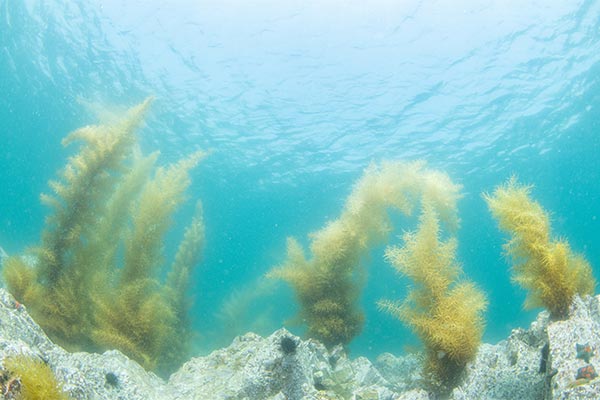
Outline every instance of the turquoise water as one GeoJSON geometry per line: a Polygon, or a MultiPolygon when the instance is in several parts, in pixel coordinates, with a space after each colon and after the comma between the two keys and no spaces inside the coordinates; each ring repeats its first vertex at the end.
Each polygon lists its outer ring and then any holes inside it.
{"type": "MultiPolygon", "coordinates": [[[[266,335],[283,324],[299,334],[303,330],[292,321],[296,310],[292,293],[283,283],[259,284],[261,276],[284,260],[285,238],[293,235],[306,242],[307,235],[338,215],[353,183],[371,161],[424,159],[463,185],[464,197],[460,202],[459,256],[466,274],[486,291],[490,302],[484,341],[495,342],[506,336],[512,328],[528,325],[538,310],[522,311],[524,291],[510,284],[508,265],[500,253],[503,239],[480,196],[516,173],[522,182],[534,184],[533,197],[551,212],[554,234],[568,239],[576,251],[585,253],[599,278],[600,130],[600,1],[462,1],[458,2],[430,1],[333,1],[125,1],[93,2],[0,0],[0,246],[15,254],[38,242],[46,211],[38,199],[71,152],[60,145],[60,139],[75,128],[96,121],[94,110],[130,106],[153,94],[157,99],[140,139],[145,151],[161,150],[160,163],[168,163],[196,149],[211,149],[211,154],[194,173],[190,196],[204,201],[207,236],[204,260],[194,277],[193,321],[198,334],[196,349],[201,353],[228,343],[233,334],[253,330],[266,335]],[[233,325],[223,305],[236,303],[240,306],[233,325]]],[[[365,259],[369,276],[361,301],[368,317],[362,334],[351,344],[352,354],[373,356],[384,351],[399,353],[418,342],[401,323],[376,310],[378,298],[404,298],[407,282],[382,260],[383,245],[365,259]]],[[[165,249],[170,256],[194,208],[191,199],[178,215],[165,249]]],[[[399,243],[398,234],[415,226],[398,226],[389,243],[399,243]]]]}

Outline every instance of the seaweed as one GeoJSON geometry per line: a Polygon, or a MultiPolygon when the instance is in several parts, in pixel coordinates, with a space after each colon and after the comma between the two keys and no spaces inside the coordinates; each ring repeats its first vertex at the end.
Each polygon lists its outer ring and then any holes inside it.
{"type": "Polygon", "coordinates": [[[167,375],[185,356],[186,343],[189,339],[186,292],[191,270],[199,263],[204,237],[202,215],[200,206],[185,235],[171,268],[167,271],[163,261],[163,239],[171,224],[172,215],[186,198],[185,192],[190,183],[189,172],[206,154],[197,152],[169,166],[154,168],[158,153],[143,156],[137,147],[136,133],[151,102],[147,99],[110,124],[87,126],[68,135],[63,141],[64,146],[78,141],[81,145],[78,153],[71,157],[61,172],[59,180],[51,181],[52,195],[42,194],[42,200],[53,212],[48,216],[40,245],[34,251],[38,261],[30,265],[20,257],[9,257],[3,270],[4,279],[13,295],[27,306],[32,316],[55,342],[70,350],[100,351],[117,348],[147,367],[167,375]]]}
{"type": "Polygon", "coordinates": [[[311,256],[308,260],[300,243],[294,238],[287,239],[287,258],[285,262],[271,271],[267,276],[285,280],[293,287],[301,309],[300,313],[308,328],[307,335],[319,340],[329,347],[339,344],[346,345],[359,334],[364,323],[364,315],[357,303],[365,278],[365,271],[361,264],[362,257],[375,245],[384,242],[392,228],[387,209],[393,208],[407,215],[411,213],[414,205],[423,196],[427,196],[440,211],[449,225],[458,225],[455,209],[459,186],[452,183],[446,174],[433,170],[427,169],[423,161],[411,162],[384,162],[381,166],[371,165],[356,184],[348,198],[340,216],[318,231],[310,235],[311,240],[310,247],[311,256]]]}
{"type": "Polygon", "coordinates": [[[4,371],[7,373],[7,380],[4,386],[3,394],[8,395],[15,395],[17,399],[24,400],[68,400],[70,397],[63,391],[62,386],[57,380],[51,368],[43,361],[34,357],[22,355],[14,355],[3,360],[4,371]]]}
{"type": "Polygon", "coordinates": [[[382,300],[378,302],[379,307],[406,323],[421,339],[426,348],[425,375],[429,377],[431,385],[438,391],[444,392],[456,385],[459,376],[467,362],[474,358],[482,337],[484,326],[483,313],[487,305],[485,295],[471,282],[461,277],[462,271],[456,259],[457,240],[452,237],[445,241],[441,240],[441,233],[439,216],[432,204],[424,200],[418,228],[415,232],[408,232],[403,235],[404,247],[391,246],[387,248],[385,257],[397,271],[411,279],[413,285],[406,299],[400,302],[382,300]]]}
{"type": "Polygon", "coordinates": [[[504,185],[497,187],[492,195],[484,194],[485,199],[492,214],[499,224],[501,230],[509,233],[511,238],[504,246],[504,252],[512,262],[512,280],[529,291],[525,303],[526,308],[544,307],[550,312],[552,319],[563,319],[568,317],[568,311],[575,294],[583,295],[594,294],[595,283],[590,265],[583,256],[572,252],[569,243],[563,239],[552,239],[549,216],[539,203],[531,199],[531,186],[521,185],[513,175],[504,185]]]}

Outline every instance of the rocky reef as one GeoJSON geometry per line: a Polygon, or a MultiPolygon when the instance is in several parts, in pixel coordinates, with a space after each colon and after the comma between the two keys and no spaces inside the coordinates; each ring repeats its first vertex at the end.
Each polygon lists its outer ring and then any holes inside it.
{"type": "MultiPolygon", "coordinates": [[[[186,363],[166,381],[147,371],[118,351],[108,351],[102,354],[78,352],[70,353],[51,342],[29,315],[26,308],[4,290],[0,288],[0,364],[10,357],[23,356],[38,358],[51,368],[65,393],[73,399],[144,399],[257,399],[352,399],[361,400],[436,399],[423,388],[419,358],[415,355],[399,357],[384,353],[373,361],[360,357],[350,360],[340,346],[328,350],[316,340],[302,340],[282,328],[266,338],[250,333],[237,337],[229,347],[215,351],[208,356],[193,358],[186,363]]],[[[449,395],[450,399],[600,399],[600,379],[596,379],[594,366],[600,366],[600,296],[575,299],[567,320],[551,322],[547,312],[542,312],[528,329],[515,329],[507,339],[495,345],[481,344],[475,359],[468,364],[458,385],[449,395]]]]}

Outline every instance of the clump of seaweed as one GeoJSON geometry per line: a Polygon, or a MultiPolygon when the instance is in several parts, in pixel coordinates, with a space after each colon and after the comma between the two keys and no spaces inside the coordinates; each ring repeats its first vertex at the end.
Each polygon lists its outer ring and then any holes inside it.
{"type": "Polygon", "coordinates": [[[204,153],[197,152],[171,166],[154,168],[158,153],[143,157],[137,147],[136,133],[152,100],[148,99],[110,124],[84,127],[70,134],[63,140],[63,144],[81,143],[80,151],[70,158],[57,181],[51,181],[52,195],[42,195],[42,201],[53,210],[47,219],[40,246],[34,250],[38,261],[32,266],[19,257],[10,257],[5,263],[3,274],[9,289],[16,298],[27,306],[32,316],[55,342],[70,350],[99,350],[117,348],[147,367],[165,373],[177,366],[175,360],[183,359],[188,329],[186,320],[187,302],[185,295],[191,271],[199,261],[204,235],[201,208],[198,204],[196,215],[187,230],[174,262],[168,271],[166,282],[162,283],[163,269],[162,240],[171,223],[171,216],[185,199],[185,192],[190,183],[189,172],[204,157],[204,153]]]}
{"type": "Polygon", "coordinates": [[[499,224],[500,229],[510,234],[511,238],[504,246],[505,253],[513,263],[513,281],[528,290],[525,308],[546,307],[554,319],[563,319],[567,317],[569,308],[575,295],[594,294],[595,283],[590,266],[583,256],[572,252],[567,241],[563,239],[552,239],[548,214],[540,204],[530,198],[531,186],[520,185],[515,177],[511,177],[506,184],[497,187],[492,195],[484,194],[485,199],[492,214],[499,224]]]}
{"type": "Polygon", "coordinates": [[[445,391],[454,386],[465,365],[475,356],[482,337],[484,326],[483,313],[487,304],[484,294],[471,282],[461,278],[461,268],[456,259],[457,240],[452,237],[445,241],[441,240],[439,216],[432,204],[424,200],[418,229],[414,232],[406,232],[403,237],[404,243],[403,247],[390,246],[386,251],[386,258],[397,271],[411,279],[414,285],[403,303],[383,300],[378,303],[381,309],[388,312],[406,323],[420,337],[426,348],[425,374],[430,377],[430,383],[439,391],[445,391]]]}
{"type": "Polygon", "coordinates": [[[3,389],[4,398],[12,398],[22,400],[68,400],[70,397],[63,391],[62,386],[57,380],[50,366],[38,358],[22,355],[14,355],[3,360],[5,379],[3,383],[3,389]]]}
{"type": "Polygon", "coordinates": [[[219,321],[218,327],[216,331],[218,337],[214,345],[219,346],[227,346],[237,336],[242,335],[246,332],[251,331],[263,335],[267,335],[278,326],[272,315],[276,306],[270,299],[275,289],[276,283],[272,280],[267,279],[263,276],[259,276],[258,278],[252,281],[246,282],[240,287],[229,290],[226,297],[216,311],[215,316],[219,321]]]}
{"type": "Polygon", "coordinates": [[[371,165],[356,184],[346,203],[340,216],[318,231],[310,235],[311,241],[310,246],[311,258],[307,258],[301,245],[296,239],[287,238],[287,259],[283,264],[270,272],[269,277],[283,279],[293,287],[301,309],[301,316],[308,326],[308,336],[319,340],[329,347],[339,344],[347,344],[361,331],[365,316],[356,304],[365,278],[364,269],[360,267],[361,258],[371,248],[385,239],[392,228],[387,209],[394,208],[407,216],[422,196],[427,196],[450,225],[458,224],[454,205],[459,197],[459,186],[452,183],[448,176],[435,170],[426,169],[424,162],[417,161],[412,163],[386,162],[380,166],[371,165]]]}

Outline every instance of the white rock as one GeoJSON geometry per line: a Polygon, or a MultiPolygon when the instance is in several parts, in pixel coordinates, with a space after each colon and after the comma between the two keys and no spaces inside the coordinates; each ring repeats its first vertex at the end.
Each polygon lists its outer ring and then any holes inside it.
{"type": "MultiPolygon", "coordinates": [[[[282,328],[266,338],[250,333],[236,338],[229,347],[215,351],[208,356],[194,358],[186,363],[166,382],[146,371],[118,351],[108,351],[103,354],[69,353],[52,343],[29,316],[25,307],[21,306],[4,290],[0,288],[0,365],[5,357],[15,354],[26,354],[39,357],[48,363],[73,399],[115,400],[192,400],[196,399],[261,400],[423,400],[431,398],[424,389],[419,355],[396,357],[387,353],[380,356],[374,364],[362,356],[351,361],[340,346],[329,351],[321,344],[313,340],[302,340],[282,328]]],[[[549,323],[548,313],[542,312],[528,330],[514,329],[508,339],[495,345],[483,344],[474,360],[466,366],[460,385],[449,395],[452,400],[551,399],[600,399],[600,379],[573,387],[578,368],[587,364],[576,356],[576,344],[590,344],[595,351],[589,363],[600,366],[600,297],[575,300],[569,320],[549,323]],[[542,361],[542,348],[548,348],[546,365],[542,361]]]]}
{"type": "Polygon", "coordinates": [[[591,364],[600,374],[600,358],[599,354],[600,348],[600,297],[588,297],[582,298],[577,297],[570,310],[570,316],[567,320],[550,323],[547,329],[550,353],[549,358],[549,370],[553,375],[549,387],[548,399],[600,399],[600,379],[589,381],[576,381],[578,369],[591,364]],[[588,362],[577,357],[576,344],[589,345],[594,351],[588,362]]]}

